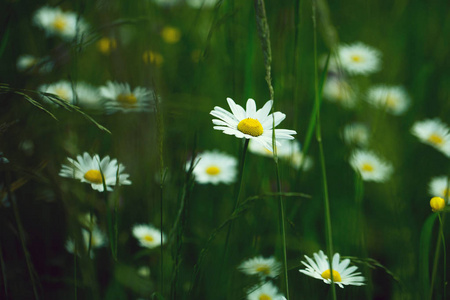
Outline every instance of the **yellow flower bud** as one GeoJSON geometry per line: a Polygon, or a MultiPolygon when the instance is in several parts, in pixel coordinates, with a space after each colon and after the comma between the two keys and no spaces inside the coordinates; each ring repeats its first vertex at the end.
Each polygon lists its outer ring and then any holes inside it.
{"type": "Polygon", "coordinates": [[[430,205],[432,209],[433,212],[435,212],[443,210],[445,208],[446,204],[444,199],[440,197],[432,197],[430,201],[430,205]]]}

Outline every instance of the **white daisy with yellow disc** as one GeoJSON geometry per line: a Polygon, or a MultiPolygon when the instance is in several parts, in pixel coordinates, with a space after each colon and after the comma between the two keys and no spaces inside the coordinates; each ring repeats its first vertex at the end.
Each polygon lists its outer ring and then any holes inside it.
{"type": "Polygon", "coordinates": [[[141,224],[139,225],[135,225],[132,230],[133,236],[139,241],[139,245],[143,247],[151,249],[159,246],[163,243],[164,243],[166,238],[164,234],[162,234],[162,241],[161,238],[161,231],[150,225],[141,224]]]}
{"type": "Polygon", "coordinates": [[[344,70],[351,75],[366,75],[374,73],[380,70],[381,66],[381,52],[374,48],[366,45],[360,42],[349,45],[341,45],[338,50],[338,61],[344,70]]]}
{"type": "Polygon", "coordinates": [[[247,300],[280,300],[285,299],[283,295],[279,292],[278,288],[271,282],[269,281],[270,282],[262,283],[262,285],[257,285],[249,289],[247,293],[247,300]]]}
{"type": "Polygon", "coordinates": [[[434,119],[429,119],[422,121],[414,123],[414,124],[411,130],[412,134],[419,138],[420,141],[431,146],[435,148],[446,155],[446,156],[450,157],[450,131],[449,127],[440,120],[436,118],[434,119]]]}
{"type": "Polygon", "coordinates": [[[323,89],[323,95],[324,99],[329,100],[327,101],[333,102],[345,108],[350,109],[355,107],[357,103],[356,91],[352,85],[344,79],[335,77],[329,77],[325,82],[323,89]]]}
{"type": "Polygon", "coordinates": [[[286,115],[280,112],[275,112],[269,115],[274,101],[270,100],[260,109],[256,111],[256,102],[252,99],[248,99],[246,106],[246,110],[242,107],[234,102],[231,98],[226,98],[232,113],[220,107],[216,106],[209,114],[220,119],[213,119],[214,129],[223,131],[223,133],[236,136],[238,138],[251,139],[259,143],[270,151],[273,151],[272,144],[272,136],[273,130],[275,130],[275,138],[277,147],[281,145],[278,140],[290,140],[294,139],[293,135],[297,132],[293,130],[281,129],[273,129],[285,119],[286,115]]]}
{"type": "MultiPolygon", "coordinates": [[[[69,103],[73,104],[74,95],[73,93],[72,84],[68,81],[64,80],[60,80],[60,81],[54,83],[42,85],[38,87],[38,90],[42,92],[47,93],[53,94],[57,96],[63,100],[69,103]]],[[[47,102],[57,105],[54,101],[51,101],[46,95],[42,98],[47,102]]]]}
{"type": "Polygon", "coordinates": [[[245,274],[250,275],[258,275],[263,278],[269,277],[271,278],[275,277],[279,275],[281,270],[281,264],[273,257],[265,258],[261,256],[258,256],[253,258],[246,260],[239,265],[238,269],[245,274]]]}
{"type": "MultiPolygon", "coordinates": [[[[214,150],[212,151],[206,151],[198,155],[195,160],[194,165],[193,174],[197,183],[202,184],[206,184],[210,183],[216,185],[220,183],[230,184],[236,181],[237,169],[238,162],[236,158],[232,156],[225,153],[214,150]]],[[[190,161],[186,167],[187,171],[190,167],[190,161]]]]}
{"type": "Polygon", "coordinates": [[[450,196],[450,185],[449,178],[446,176],[438,176],[440,177],[436,177],[432,178],[428,186],[428,191],[429,195],[433,197],[436,196],[441,197],[447,200],[450,196]]]}
{"type": "Polygon", "coordinates": [[[63,165],[59,175],[63,177],[74,178],[86,183],[91,184],[92,189],[102,192],[104,191],[104,184],[106,185],[108,192],[113,190],[111,186],[115,186],[117,181],[117,172],[119,171],[119,177],[118,181],[119,185],[130,185],[132,181],[128,180],[129,175],[122,172],[126,168],[121,164],[118,165],[116,158],[111,160],[109,156],[104,157],[101,161],[97,154],[92,157],[86,152],[82,155],[84,156],[78,155],[76,159],[68,158],[70,165],[63,165]]]}
{"type": "Polygon", "coordinates": [[[389,179],[393,171],[393,167],[390,163],[386,162],[373,153],[369,151],[355,150],[352,154],[350,158],[350,164],[355,171],[359,173],[364,181],[368,181],[383,182],[389,179]]]}
{"type": "Polygon", "coordinates": [[[400,86],[392,86],[381,85],[370,88],[367,94],[367,102],[377,108],[382,109],[391,114],[395,115],[399,115],[403,114],[407,110],[410,105],[410,99],[404,87],[400,86]]]}
{"type": "Polygon", "coordinates": [[[345,143],[349,145],[356,145],[361,147],[365,147],[369,144],[369,140],[370,136],[369,129],[366,124],[360,123],[353,123],[346,125],[343,129],[342,133],[342,137],[345,143]]]}
{"type": "Polygon", "coordinates": [[[306,269],[299,269],[300,272],[311,277],[321,280],[327,284],[331,284],[331,273],[333,274],[333,282],[343,289],[345,285],[351,285],[360,286],[365,284],[365,279],[360,272],[356,272],[357,268],[356,266],[349,267],[350,261],[349,259],[345,259],[341,262],[339,253],[335,253],[333,257],[332,266],[333,271],[331,272],[328,257],[320,250],[319,252],[313,254],[314,260],[305,255],[307,262],[301,261],[302,264],[306,266],[306,269]]]}
{"type": "Polygon", "coordinates": [[[105,109],[107,113],[124,112],[136,112],[149,111],[153,110],[153,100],[154,98],[151,90],[143,87],[137,87],[131,90],[129,83],[120,83],[108,81],[105,86],[100,87],[99,91],[101,96],[105,101],[105,109]]]}

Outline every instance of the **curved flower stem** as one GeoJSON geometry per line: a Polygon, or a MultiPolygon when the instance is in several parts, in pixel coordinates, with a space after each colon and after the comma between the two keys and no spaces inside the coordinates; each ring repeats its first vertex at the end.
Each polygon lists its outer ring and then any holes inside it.
{"type": "Polygon", "coordinates": [[[438,238],[436,244],[435,254],[433,264],[432,275],[431,282],[429,299],[432,300],[433,298],[433,291],[436,277],[437,269],[438,261],[439,263],[440,249],[441,243],[443,244],[444,250],[444,271],[445,269],[445,241],[443,233],[443,228],[445,221],[446,214],[444,213],[441,219],[441,213],[438,213],[439,223],[439,229],[438,238]]]}

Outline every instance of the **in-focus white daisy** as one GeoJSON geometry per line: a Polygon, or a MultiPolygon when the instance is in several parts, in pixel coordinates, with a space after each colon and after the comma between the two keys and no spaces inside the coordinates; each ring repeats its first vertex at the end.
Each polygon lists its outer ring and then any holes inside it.
{"type": "Polygon", "coordinates": [[[120,111],[125,112],[136,112],[149,111],[153,110],[153,104],[152,106],[153,97],[152,93],[149,89],[141,87],[136,87],[132,91],[128,83],[119,83],[108,81],[105,86],[100,87],[100,93],[102,97],[106,100],[105,104],[105,108],[108,113],[112,113],[120,111]]]}
{"type": "Polygon", "coordinates": [[[133,236],[139,241],[139,245],[143,247],[151,249],[159,246],[163,243],[164,243],[166,238],[164,234],[163,235],[163,239],[161,244],[161,231],[150,225],[140,224],[139,225],[135,225],[132,230],[133,236]]]}
{"type": "Polygon", "coordinates": [[[78,82],[75,88],[76,96],[77,94],[78,105],[81,107],[89,109],[99,109],[102,105],[103,101],[101,96],[100,95],[98,88],[95,87],[89,84],[82,82],[78,82]]]}
{"type": "Polygon", "coordinates": [[[22,55],[18,57],[16,66],[19,72],[33,71],[37,70],[40,73],[46,73],[50,72],[53,68],[53,64],[48,57],[44,58],[38,58],[31,55],[22,55]]]}
{"type": "Polygon", "coordinates": [[[211,8],[215,6],[218,1],[219,0],[186,0],[186,3],[190,6],[197,9],[200,8],[211,8]]]}
{"type": "Polygon", "coordinates": [[[78,17],[76,13],[72,12],[64,12],[58,7],[54,7],[44,6],[36,11],[33,17],[33,21],[35,25],[45,30],[47,36],[58,36],[66,40],[70,40],[74,38],[77,34],[77,29],[79,36],[87,30],[87,26],[83,19],[78,17]]]}
{"type": "Polygon", "coordinates": [[[367,146],[369,142],[369,131],[368,127],[364,124],[360,123],[353,123],[345,126],[342,132],[342,136],[345,143],[349,145],[357,145],[363,147],[367,146]]]}
{"type": "Polygon", "coordinates": [[[350,164],[354,170],[360,174],[363,180],[368,181],[382,182],[387,180],[391,175],[393,168],[391,164],[384,161],[377,156],[373,153],[369,151],[355,150],[352,154],[350,158],[350,164]]]}
{"type": "Polygon", "coordinates": [[[267,282],[262,285],[257,285],[249,289],[247,297],[247,300],[280,300],[284,298],[284,296],[280,293],[279,292],[277,287],[270,282],[267,282]]]}
{"type": "Polygon", "coordinates": [[[90,183],[93,189],[102,192],[104,191],[103,182],[105,183],[108,191],[112,191],[111,186],[115,186],[117,179],[116,174],[119,170],[119,185],[128,185],[132,183],[128,179],[129,175],[123,173],[125,167],[121,164],[118,165],[116,158],[111,160],[109,156],[104,157],[101,161],[97,153],[92,157],[86,152],[82,155],[78,155],[76,160],[67,157],[71,165],[63,165],[59,175],[65,177],[78,179],[82,182],[90,183]],[[103,178],[101,177],[103,172],[103,178]]]}
{"type": "Polygon", "coordinates": [[[353,108],[356,106],[357,100],[355,91],[349,83],[343,79],[335,77],[330,77],[332,78],[327,79],[324,85],[323,90],[323,97],[331,102],[335,102],[345,108],[353,108]]]}
{"type": "Polygon", "coordinates": [[[279,140],[287,139],[288,140],[294,139],[292,135],[297,133],[293,130],[281,129],[273,129],[285,119],[286,115],[280,112],[269,114],[273,104],[273,100],[269,100],[261,109],[256,110],[256,102],[252,99],[248,99],[245,111],[241,106],[236,104],[231,98],[227,98],[227,101],[231,109],[232,113],[231,113],[220,107],[216,106],[210,113],[212,115],[220,119],[213,119],[214,129],[223,131],[223,133],[230,135],[234,135],[239,138],[253,139],[271,151],[273,151],[272,146],[272,132],[275,130],[276,145],[280,146],[279,140]]]}
{"type": "MultiPolygon", "coordinates": [[[[355,272],[358,268],[355,266],[348,267],[350,263],[350,259],[345,259],[341,262],[339,253],[334,253],[332,264],[333,272],[333,280],[339,287],[344,288],[344,285],[352,285],[359,286],[364,285],[365,278],[361,274],[360,272],[355,272]]],[[[331,284],[331,273],[328,258],[321,250],[319,252],[313,254],[314,260],[305,255],[307,262],[301,261],[302,264],[306,266],[306,269],[299,269],[300,272],[311,277],[322,280],[327,284],[331,284]]]]}
{"type": "MultiPolygon", "coordinates": [[[[237,166],[238,162],[236,158],[225,153],[220,152],[216,150],[211,151],[206,151],[198,155],[194,163],[194,167],[193,174],[197,182],[201,184],[205,184],[210,183],[216,185],[220,183],[229,184],[235,182],[237,173],[237,166]]],[[[190,167],[190,161],[186,167],[187,171],[190,167]]]]}
{"type": "Polygon", "coordinates": [[[429,119],[422,121],[414,123],[414,124],[411,130],[412,134],[419,138],[420,141],[424,143],[432,146],[443,153],[450,158],[450,130],[448,126],[438,119],[436,118],[434,119],[429,119]]]}
{"type": "Polygon", "coordinates": [[[392,86],[378,85],[380,86],[375,86],[369,89],[367,96],[367,101],[374,106],[378,108],[386,110],[386,112],[390,113],[394,115],[400,115],[404,113],[408,108],[410,104],[410,99],[406,91],[403,87],[399,86],[392,86]]]}
{"type": "Polygon", "coordinates": [[[340,61],[342,68],[348,73],[352,75],[365,75],[370,74],[376,72],[380,70],[381,60],[381,53],[377,50],[360,42],[349,45],[341,45],[338,50],[338,58],[340,61]]]}
{"type": "MultiPolygon", "coordinates": [[[[276,147],[278,157],[289,162],[294,168],[298,170],[302,165],[302,170],[305,171],[311,169],[313,163],[311,158],[307,156],[305,159],[301,151],[300,143],[295,140],[280,140],[280,146],[276,147]]],[[[273,152],[269,150],[260,144],[254,141],[250,141],[249,146],[249,151],[255,154],[264,156],[269,157],[273,157],[273,152]]]]}
{"type": "Polygon", "coordinates": [[[428,188],[428,192],[430,196],[434,197],[436,196],[444,198],[450,197],[450,187],[449,178],[446,176],[438,176],[440,177],[436,177],[432,178],[429,184],[428,188]]]}
{"type": "MultiPolygon", "coordinates": [[[[38,87],[38,90],[42,92],[54,94],[58,96],[60,98],[68,102],[69,103],[73,104],[73,98],[74,100],[72,85],[69,81],[63,80],[62,80],[55,83],[50,84],[42,85],[38,87]]],[[[43,97],[43,99],[47,102],[57,105],[56,103],[52,101],[47,97],[43,97]]]]}
{"type": "Polygon", "coordinates": [[[263,278],[269,277],[273,278],[279,275],[281,270],[281,264],[273,257],[265,258],[261,256],[259,256],[246,260],[239,265],[238,268],[240,271],[248,275],[258,275],[263,278]]]}

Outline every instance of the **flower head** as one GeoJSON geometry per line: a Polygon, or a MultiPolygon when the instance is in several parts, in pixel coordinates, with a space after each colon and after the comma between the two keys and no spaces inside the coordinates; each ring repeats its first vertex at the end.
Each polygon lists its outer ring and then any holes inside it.
{"type": "MultiPolygon", "coordinates": [[[[360,272],[355,272],[358,268],[355,266],[348,267],[350,263],[350,259],[345,259],[341,262],[339,253],[335,253],[333,257],[332,266],[333,272],[332,270],[333,282],[342,288],[346,285],[353,285],[360,286],[365,284],[364,281],[365,279],[360,272]]],[[[306,266],[306,269],[298,270],[302,273],[311,277],[322,280],[327,284],[331,284],[331,275],[328,257],[320,250],[319,252],[313,254],[314,260],[305,255],[307,262],[301,261],[302,264],[306,266]]]]}
{"type": "Polygon", "coordinates": [[[22,55],[18,57],[16,65],[19,72],[33,71],[37,71],[36,70],[40,73],[46,73],[50,72],[53,68],[54,64],[53,63],[50,59],[49,57],[41,58],[37,58],[31,55],[22,55]]]}
{"type": "Polygon", "coordinates": [[[369,141],[369,130],[367,126],[361,123],[353,123],[345,126],[342,133],[342,136],[345,142],[350,145],[357,145],[363,147],[367,146],[369,141]]]}
{"type": "Polygon", "coordinates": [[[374,106],[378,108],[383,109],[390,113],[394,115],[400,115],[404,113],[408,108],[410,104],[410,100],[408,95],[403,87],[399,86],[387,86],[382,85],[378,86],[375,86],[368,90],[367,101],[374,106]]]}
{"type": "Polygon", "coordinates": [[[283,295],[279,293],[278,288],[270,282],[267,282],[262,285],[259,285],[255,286],[249,290],[249,292],[247,296],[247,300],[280,300],[284,298],[284,296],[283,295]]]}
{"type": "Polygon", "coordinates": [[[268,150],[273,151],[272,144],[272,132],[275,130],[276,143],[277,147],[281,145],[278,140],[290,140],[295,138],[292,135],[297,131],[282,129],[272,129],[284,120],[286,115],[280,112],[269,114],[273,104],[273,100],[269,100],[261,109],[256,110],[256,102],[252,99],[248,99],[245,111],[241,106],[236,104],[231,98],[226,98],[231,109],[232,113],[231,113],[220,107],[216,106],[210,113],[212,115],[220,119],[213,119],[214,129],[223,131],[223,133],[230,135],[234,135],[239,138],[252,139],[264,146],[268,150]]]}
{"type": "Polygon", "coordinates": [[[331,77],[330,79],[327,79],[323,88],[323,97],[331,102],[334,102],[339,104],[345,108],[353,108],[356,106],[357,100],[355,91],[349,83],[343,79],[335,77],[331,77]]]}
{"type": "Polygon", "coordinates": [[[80,248],[84,248],[84,251],[87,251],[90,247],[90,257],[93,258],[95,253],[91,250],[106,246],[107,238],[103,231],[100,230],[96,224],[92,223],[91,231],[84,229],[82,231],[83,240],[84,244],[82,247],[75,247],[75,241],[71,238],[68,239],[65,244],[65,247],[68,252],[74,254],[76,251],[79,256],[80,254],[80,248]],[[89,241],[90,238],[90,243],[89,241]]]}
{"type": "Polygon", "coordinates": [[[84,82],[78,82],[75,87],[75,91],[77,96],[78,104],[81,107],[89,109],[99,109],[101,106],[103,102],[100,95],[98,88],[84,82]]]}
{"type": "Polygon", "coordinates": [[[186,3],[190,6],[194,8],[211,8],[215,6],[218,1],[219,0],[186,0],[186,3]]]}
{"type": "Polygon", "coordinates": [[[430,205],[432,209],[433,213],[434,212],[442,211],[445,208],[446,204],[444,199],[440,197],[432,197],[430,201],[430,205]]]}
{"type": "Polygon", "coordinates": [[[102,54],[109,55],[111,52],[112,51],[117,48],[117,43],[115,39],[114,38],[102,37],[102,38],[98,40],[96,44],[97,46],[97,48],[102,54]]]}
{"type": "Polygon", "coordinates": [[[82,182],[89,183],[93,189],[102,192],[104,191],[104,183],[106,186],[108,191],[112,191],[111,186],[114,186],[118,180],[120,185],[128,185],[132,183],[128,179],[129,175],[122,173],[125,168],[122,164],[118,164],[116,159],[111,160],[109,156],[104,157],[101,161],[97,154],[92,157],[86,152],[82,155],[84,156],[78,155],[76,160],[67,157],[71,165],[63,165],[59,175],[65,177],[78,179],[82,182]],[[119,172],[119,178],[117,181],[117,172],[119,172]]]}
{"type": "Polygon", "coordinates": [[[382,182],[388,180],[393,170],[392,165],[382,160],[376,155],[369,151],[355,150],[351,156],[350,160],[350,164],[355,171],[361,175],[363,180],[368,181],[382,182]]]}
{"type": "Polygon", "coordinates": [[[440,177],[436,177],[432,178],[429,184],[428,192],[430,196],[434,197],[436,196],[444,198],[450,197],[450,185],[449,178],[446,176],[438,176],[440,177]]]}
{"type": "MultiPolygon", "coordinates": [[[[235,182],[237,173],[237,163],[238,163],[236,158],[227,154],[215,150],[213,151],[206,151],[198,155],[194,163],[194,168],[193,173],[197,182],[201,184],[205,184],[210,183],[216,185],[220,183],[230,184],[235,182]]],[[[190,163],[189,162],[186,167],[187,171],[190,167],[190,163]]]]}
{"type": "Polygon", "coordinates": [[[248,275],[258,275],[263,278],[270,277],[272,278],[278,276],[281,270],[281,264],[273,257],[266,258],[259,256],[247,260],[241,263],[238,267],[240,271],[248,275]]]}
{"type": "MultiPolygon", "coordinates": [[[[40,91],[46,93],[54,94],[63,100],[67,101],[69,103],[73,104],[73,100],[74,98],[73,93],[72,86],[70,82],[65,80],[60,80],[60,81],[50,84],[42,85],[37,89],[40,91]]],[[[49,102],[56,105],[56,103],[48,99],[48,97],[43,97],[43,99],[47,102],[49,102]]]]}
{"type": "Polygon", "coordinates": [[[161,239],[161,231],[150,225],[141,224],[139,225],[135,225],[132,230],[133,236],[139,241],[139,245],[143,247],[151,249],[159,246],[163,243],[164,243],[166,238],[164,234],[162,234],[162,242],[161,239]]]}
{"type": "Polygon", "coordinates": [[[430,119],[414,123],[414,124],[411,130],[412,134],[419,138],[420,141],[426,144],[430,145],[446,155],[446,156],[450,157],[450,130],[447,125],[442,122],[438,118],[434,119],[430,119]]]}
{"type": "Polygon", "coordinates": [[[360,42],[349,45],[341,45],[338,50],[338,58],[340,62],[343,69],[352,75],[367,75],[378,71],[380,68],[381,53],[377,50],[360,42]]]}
{"type": "Polygon", "coordinates": [[[170,26],[167,26],[163,28],[161,32],[161,35],[164,41],[169,44],[174,44],[178,42],[180,40],[181,36],[181,32],[178,28],[170,26]]]}
{"type": "Polygon", "coordinates": [[[153,99],[151,91],[145,88],[141,87],[137,87],[132,91],[128,83],[119,83],[108,81],[105,86],[100,87],[100,94],[106,101],[105,106],[107,113],[112,113],[120,111],[125,112],[133,112],[150,111],[153,109],[151,104],[153,99]]]}

